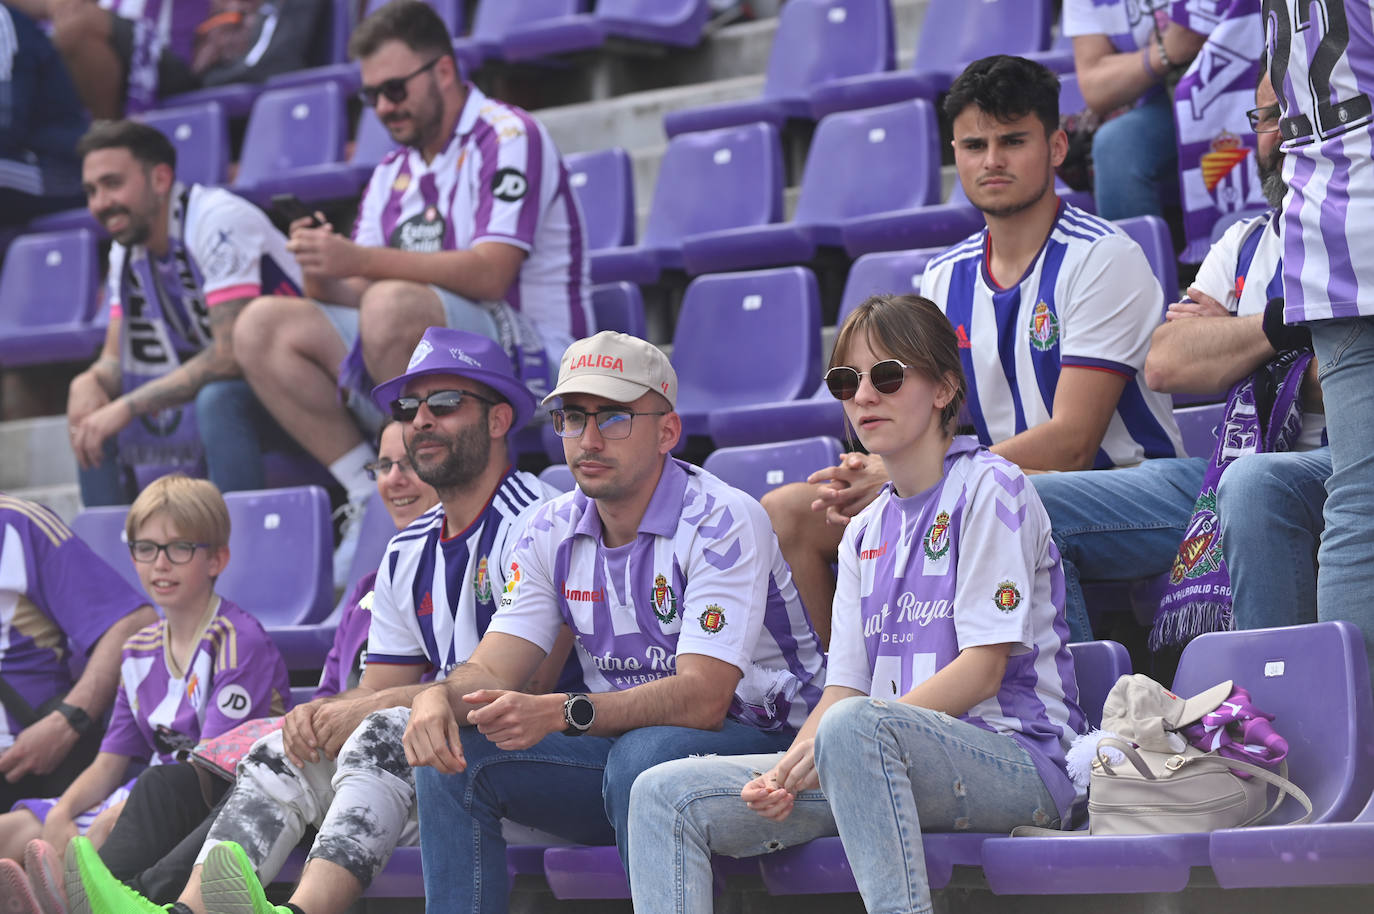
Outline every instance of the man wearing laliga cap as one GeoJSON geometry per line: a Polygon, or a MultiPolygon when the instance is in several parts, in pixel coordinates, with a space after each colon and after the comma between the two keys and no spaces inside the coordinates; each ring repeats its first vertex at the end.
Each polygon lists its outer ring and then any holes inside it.
{"type": "MultiPolygon", "coordinates": [[[[507,586],[504,573],[528,516],[550,494],[536,477],[512,469],[505,436],[528,421],[536,406],[499,344],[475,333],[430,327],[416,348],[405,373],[373,389],[373,399],[402,424],[406,453],[417,475],[437,490],[441,502],[392,539],[377,574],[364,670],[357,689],[302,705],[288,714],[280,731],[260,740],[239,765],[237,783],[210,831],[180,904],[193,911],[273,912],[260,887],[272,881],[309,825],[319,832],[290,903],[311,914],[343,911],[366,889],[398,843],[414,844],[418,835],[411,770],[401,749],[401,738],[423,675],[433,669],[441,679],[466,661],[486,629],[507,586]]],[[[563,681],[559,681],[569,643],[556,632],[554,641],[515,688],[581,687],[578,664],[568,661],[563,681]]]]}
{"type": "Polygon", "coordinates": [[[403,745],[416,774],[427,899],[434,908],[505,913],[509,890],[501,816],[588,845],[617,842],[623,859],[630,788],[638,773],[660,762],[699,753],[769,752],[784,748],[821,693],[823,657],[763,509],[754,499],[696,468],[668,457],[681,434],[675,373],[666,357],[651,344],[623,334],[606,332],[574,343],[562,358],[553,421],[579,489],[537,508],[512,555],[500,607],[468,663],[416,697],[403,745]],[[515,692],[550,651],[564,622],[571,628],[589,694],[533,695],[515,692]]]}

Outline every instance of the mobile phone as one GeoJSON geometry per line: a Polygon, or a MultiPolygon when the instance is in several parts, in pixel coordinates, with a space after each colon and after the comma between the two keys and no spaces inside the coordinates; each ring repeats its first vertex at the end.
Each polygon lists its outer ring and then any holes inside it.
{"type": "Polygon", "coordinates": [[[309,218],[311,227],[317,227],[322,224],[314,211],[309,207],[294,193],[274,194],[271,199],[272,209],[283,218],[288,226],[299,219],[309,218]]]}

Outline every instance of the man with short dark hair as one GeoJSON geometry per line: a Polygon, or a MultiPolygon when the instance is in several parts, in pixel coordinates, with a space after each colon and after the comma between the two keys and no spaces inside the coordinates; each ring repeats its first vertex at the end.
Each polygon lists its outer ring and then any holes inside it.
{"type": "Polygon", "coordinates": [[[286,240],[257,207],[221,188],[179,184],[176,179],[176,151],[168,139],[153,127],[128,120],[96,124],[76,147],[82,160],[83,186],[91,213],[113,237],[108,278],[109,328],[100,358],[70,384],[67,414],[84,505],[129,504],[138,487],[131,468],[140,464],[195,471],[203,454],[210,478],[223,492],[265,487],[259,452],[262,439],[273,436],[273,426],[242,380],[232,341],[234,324],[249,301],[263,291],[298,296],[301,281],[299,268],[286,250],[286,240]]]}

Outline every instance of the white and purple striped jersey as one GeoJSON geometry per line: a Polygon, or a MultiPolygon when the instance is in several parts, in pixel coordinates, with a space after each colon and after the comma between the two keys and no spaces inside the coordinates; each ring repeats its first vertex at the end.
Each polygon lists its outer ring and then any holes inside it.
{"type": "Polygon", "coordinates": [[[390,541],[375,580],[367,652],[367,664],[427,665],[443,676],[468,658],[488,628],[506,583],[504,569],[533,509],[554,493],[529,472],[510,472],[501,480],[484,510],[463,531],[449,531],[442,505],[424,513],[390,541]]]}
{"type": "Polygon", "coordinates": [[[1263,5],[1270,73],[1282,110],[1280,125],[1284,149],[1283,177],[1289,189],[1283,207],[1285,317],[1288,323],[1374,315],[1374,159],[1374,109],[1370,106],[1374,85],[1374,4],[1364,0],[1265,0],[1263,5]]]}
{"type": "Polygon", "coordinates": [[[1019,468],[985,450],[970,436],[956,436],[945,457],[943,478],[934,487],[906,498],[897,498],[890,484],[846,528],[839,552],[839,571],[834,602],[827,683],[895,701],[936,674],[969,647],[1012,643],[1000,692],[959,717],[975,726],[1012,737],[1029,752],[1065,820],[1078,795],[1065,770],[1065,754],[1074,736],[1087,728],[1081,711],[1064,610],[1064,577],[1059,555],[1051,539],[1049,519],[1035,491],[1019,468]]]}
{"type": "Polygon", "coordinates": [[[213,596],[217,604],[185,669],[178,668],[171,654],[165,618],[142,629],[125,642],[121,665],[121,682],[109,726],[100,750],[162,765],[174,761],[178,750],[194,748],[199,739],[216,736],[254,718],[283,715],[290,705],[289,679],[284,661],[259,622],[232,602],[213,596]]]}
{"type": "Polygon", "coordinates": [[[589,692],[624,690],[674,674],[680,654],[698,654],[724,661],[742,671],[728,717],[767,731],[799,727],[821,696],[825,658],[764,511],[755,499],[696,467],[667,458],[634,542],[614,548],[605,547],[597,506],[578,489],[557,498],[536,511],[514,553],[501,606],[489,629],[517,636],[550,650],[564,622],[570,626],[589,692]]]}
{"type": "Polygon", "coordinates": [[[1064,35],[1071,38],[1087,35],[1105,34],[1119,52],[1138,50],[1146,46],[1156,21],[1156,13],[1167,13],[1173,0],[1064,0],[1062,27],[1064,35]]]}
{"type": "Polygon", "coordinates": [[[1095,469],[1131,465],[1144,458],[1180,456],[1183,448],[1168,396],[1149,389],[1141,373],[1152,333],[1163,315],[1163,293],[1140,246],[1112,224],[1062,201],[1057,218],[1042,249],[1015,287],[998,287],[986,268],[990,239],[986,228],[933,259],[926,267],[920,293],[942,308],[956,331],[968,387],[968,410],[980,441],[989,446],[1050,420],[1062,366],[1115,372],[1128,379],[1094,461],[1095,469]]]}
{"type": "Polygon", "coordinates": [[[427,164],[418,150],[406,147],[393,151],[375,168],[361,203],[353,240],[360,244],[426,252],[467,249],[486,241],[516,246],[528,253],[505,301],[531,321],[546,338],[567,342],[592,334],[585,226],[564,162],[545,127],[525,111],[489,98],[469,83],[469,95],[448,146],[427,164]]]}

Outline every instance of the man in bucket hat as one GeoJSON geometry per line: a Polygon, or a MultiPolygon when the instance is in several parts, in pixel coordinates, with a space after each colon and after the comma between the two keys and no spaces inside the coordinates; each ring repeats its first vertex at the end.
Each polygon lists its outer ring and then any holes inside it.
{"type": "MultiPolygon", "coordinates": [[[[319,832],[290,903],[313,914],[344,911],[365,890],[398,844],[415,844],[418,834],[412,775],[400,746],[413,698],[424,686],[421,678],[433,669],[441,678],[460,666],[474,649],[508,587],[504,572],[529,516],[550,494],[534,475],[513,471],[506,436],[528,420],[536,406],[499,344],[475,333],[430,327],[416,348],[405,373],[374,388],[373,399],[402,424],[407,459],[417,475],[439,493],[440,506],[422,515],[392,540],[376,576],[365,665],[359,686],[335,697],[302,704],[288,714],[281,730],[258,741],[240,764],[236,784],[211,828],[180,904],[190,911],[276,912],[263,893],[309,825],[319,832]]],[[[568,639],[557,640],[515,687],[537,690],[582,687],[579,665],[567,662],[568,639]]],[[[84,889],[106,893],[92,900],[92,910],[161,911],[111,880],[96,879],[84,889]]]]}
{"type": "Polygon", "coordinates": [[[503,817],[585,844],[617,843],[624,858],[629,795],[635,776],[657,763],[698,753],[768,752],[784,748],[821,693],[823,657],[763,509],[751,497],[668,455],[681,435],[675,372],[665,356],[649,342],[607,331],[574,343],[563,356],[552,419],[579,488],[537,509],[512,557],[499,610],[470,660],[445,681],[416,695],[405,739],[406,756],[416,768],[426,893],[431,908],[505,913],[509,892],[504,843],[496,823],[503,817]],[[532,696],[514,691],[552,648],[565,621],[573,633],[589,694],[532,696]]]}

